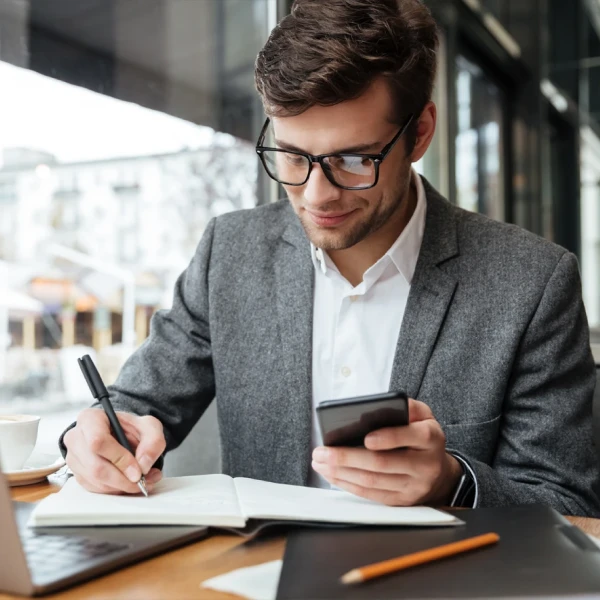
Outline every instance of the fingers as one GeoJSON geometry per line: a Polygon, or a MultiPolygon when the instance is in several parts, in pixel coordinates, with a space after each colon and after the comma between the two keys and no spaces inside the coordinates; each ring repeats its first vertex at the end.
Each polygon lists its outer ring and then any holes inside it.
{"type": "Polygon", "coordinates": [[[159,420],[151,416],[146,416],[142,417],[138,417],[139,421],[135,424],[140,435],[136,451],[136,459],[144,474],[148,473],[153,465],[163,453],[166,447],[166,441],[164,435],[163,427],[159,420]]]}
{"type": "MultiPolygon", "coordinates": [[[[81,432],[84,442],[78,453],[79,459],[90,468],[95,467],[98,471],[98,475],[106,475],[106,469],[102,470],[97,461],[93,461],[93,456],[98,457],[113,464],[122,475],[130,482],[137,483],[141,477],[142,473],[140,467],[132,454],[123,447],[112,435],[106,415],[102,411],[100,419],[97,415],[84,415],[82,421],[78,421],[78,428],[81,424],[81,432]]],[[[121,414],[117,413],[117,417],[121,418],[121,414]]],[[[128,441],[133,442],[129,436],[128,441]]]]}
{"type": "Polygon", "coordinates": [[[327,480],[349,483],[373,490],[377,489],[385,491],[396,492],[400,491],[410,485],[411,480],[411,476],[403,474],[391,474],[364,470],[356,468],[344,467],[335,467],[321,463],[313,463],[313,468],[327,480]]]}
{"type": "Polygon", "coordinates": [[[445,437],[440,425],[435,419],[429,406],[422,402],[409,398],[409,422],[408,426],[385,428],[372,432],[365,437],[365,447],[371,450],[387,450],[399,448],[410,448],[426,450],[441,443],[445,444],[445,437]]]}
{"type": "Polygon", "coordinates": [[[414,476],[418,474],[422,466],[422,457],[420,452],[409,449],[404,449],[392,451],[373,451],[361,448],[316,448],[313,454],[313,468],[321,473],[320,467],[327,466],[333,469],[334,476],[338,476],[339,469],[346,467],[374,473],[399,475],[398,474],[414,476]],[[320,453],[319,450],[326,450],[320,453]]]}
{"type": "Polygon", "coordinates": [[[313,461],[313,469],[335,486],[367,499],[394,506],[421,504],[431,496],[434,484],[440,480],[442,468],[440,462],[427,457],[424,452],[408,450],[375,453],[371,451],[363,450],[366,455],[365,463],[370,469],[357,467],[357,461],[351,466],[341,466],[313,461]],[[378,457],[373,463],[368,460],[374,456],[378,457]]]}
{"type": "Polygon", "coordinates": [[[160,421],[154,417],[150,416],[142,416],[134,415],[129,413],[119,412],[118,417],[126,436],[135,450],[135,464],[139,466],[144,474],[147,474],[154,464],[163,453],[166,447],[166,442],[163,427],[160,421]]]}
{"type": "MultiPolygon", "coordinates": [[[[412,506],[425,504],[430,491],[430,487],[423,482],[411,480],[410,484],[402,487],[401,491],[367,487],[359,484],[341,479],[333,479],[328,480],[334,485],[339,488],[356,495],[372,501],[391,506],[412,506]]],[[[431,503],[431,505],[440,505],[444,503],[431,503]]]]}
{"type": "Polygon", "coordinates": [[[149,489],[162,478],[162,474],[156,469],[151,469],[152,465],[164,450],[165,444],[161,423],[153,417],[140,417],[126,413],[118,412],[117,416],[132,447],[137,447],[141,457],[145,457],[146,464],[142,468],[134,456],[119,444],[112,434],[107,416],[101,409],[87,409],[80,414],[76,426],[65,435],[64,440],[67,451],[67,463],[80,483],[88,490],[99,493],[140,493],[137,484],[143,472],[147,474],[147,482],[149,489]]]}
{"type": "Polygon", "coordinates": [[[77,455],[73,452],[68,452],[66,459],[67,464],[74,474],[77,481],[85,488],[89,491],[96,493],[116,494],[125,493],[137,493],[139,490],[136,485],[130,482],[110,463],[93,455],[87,456],[81,454],[77,455]],[[115,481],[115,474],[117,478],[115,481]]]}
{"type": "Polygon", "coordinates": [[[156,468],[152,468],[145,476],[146,483],[152,486],[159,482],[162,478],[162,471],[156,468]]]}
{"type": "Polygon", "coordinates": [[[433,419],[434,417],[430,407],[426,404],[420,401],[409,398],[408,401],[409,423],[411,423],[428,419],[433,419]]]}
{"type": "Polygon", "coordinates": [[[384,428],[368,434],[365,439],[365,447],[370,450],[386,450],[402,448],[410,448],[418,450],[428,450],[434,447],[445,445],[445,436],[438,422],[434,418],[423,420],[410,423],[409,426],[384,428]]]}

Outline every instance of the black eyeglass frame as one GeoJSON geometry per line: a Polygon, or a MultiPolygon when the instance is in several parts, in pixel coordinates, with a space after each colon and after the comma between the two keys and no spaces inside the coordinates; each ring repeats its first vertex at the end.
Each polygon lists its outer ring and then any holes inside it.
{"type": "Polygon", "coordinates": [[[348,153],[334,153],[318,155],[312,155],[301,151],[287,150],[280,148],[266,147],[262,145],[271,118],[267,118],[263,126],[256,145],[256,151],[259,156],[267,174],[274,180],[283,185],[298,186],[304,185],[310,177],[314,163],[319,163],[325,175],[330,183],[339,188],[346,190],[364,190],[373,188],[377,185],[379,178],[379,169],[380,165],[389,154],[397,142],[406,131],[413,119],[414,114],[410,114],[405,123],[390,142],[384,147],[380,153],[374,154],[348,153]],[[375,178],[373,183],[367,186],[351,187],[344,186],[336,182],[331,171],[331,167],[325,162],[325,159],[338,156],[349,157],[357,157],[363,159],[369,159],[373,161],[375,168],[375,178]],[[309,162],[308,172],[305,180],[300,183],[291,183],[283,182],[275,178],[271,173],[267,165],[264,155],[264,151],[272,151],[301,156],[306,158],[309,162]]]}

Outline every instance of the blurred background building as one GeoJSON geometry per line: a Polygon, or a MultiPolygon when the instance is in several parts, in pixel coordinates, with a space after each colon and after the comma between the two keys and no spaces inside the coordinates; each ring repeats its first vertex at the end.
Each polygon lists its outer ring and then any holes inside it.
{"type": "MultiPolygon", "coordinates": [[[[209,219],[217,214],[275,200],[283,193],[259,168],[253,147],[264,117],[253,83],[254,59],[276,21],[289,11],[292,0],[0,0],[0,410],[64,414],[90,402],[74,357],[90,351],[110,383],[127,356],[147,337],[151,313],[170,304],[173,283],[190,259],[209,219]]],[[[515,223],[575,251],[580,261],[586,305],[591,326],[600,332],[600,0],[426,0],[440,25],[442,41],[435,98],[441,119],[432,147],[417,168],[455,204],[500,220],[515,223]]]]}

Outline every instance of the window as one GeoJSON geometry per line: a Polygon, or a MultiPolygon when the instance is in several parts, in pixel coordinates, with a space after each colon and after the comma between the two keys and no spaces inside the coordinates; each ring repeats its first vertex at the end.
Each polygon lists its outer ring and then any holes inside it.
{"type": "Polygon", "coordinates": [[[447,57],[446,34],[440,30],[440,43],[438,51],[438,70],[432,98],[437,108],[437,124],[435,134],[427,151],[421,160],[413,165],[416,171],[426,177],[429,182],[445,197],[450,197],[448,165],[448,88],[446,62],[447,57]]]}
{"type": "Polygon", "coordinates": [[[92,399],[74,358],[89,351],[108,384],[112,382],[124,361],[147,334],[147,317],[158,308],[168,306],[176,277],[186,267],[208,222],[216,214],[269,201],[253,147],[264,115],[253,84],[254,59],[275,22],[277,0],[159,0],[148,4],[81,1],[74,3],[8,3],[2,10],[3,23],[11,33],[0,46],[0,157],[0,278],[9,285],[13,302],[0,312],[0,412],[44,413],[53,448],[58,430],[92,399]]]}
{"type": "Polygon", "coordinates": [[[8,178],[3,181],[0,181],[0,203],[8,204],[16,202],[16,192],[15,179],[11,178],[8,178]]]}
{"type": "Polygon", "coordinates": [[[495,219],[504,220],[506,211],[505,206],[503,144],[504,113],[502,92],[496,84],[474,63],[459,55],[456,62],[457,123],[458,129],[456,140],[456,184],[457,204],[465,209],[482,213],[495,219]]]}
{"type": "Polygon", "coordinates": [[[590,326],[596,329],[600,328],[600,288],[598,275],[600,271],[600,139],[590,127],[584,127],[581,131],[581,222],[582,247],[581,266],[584,299],[590,326]]]}

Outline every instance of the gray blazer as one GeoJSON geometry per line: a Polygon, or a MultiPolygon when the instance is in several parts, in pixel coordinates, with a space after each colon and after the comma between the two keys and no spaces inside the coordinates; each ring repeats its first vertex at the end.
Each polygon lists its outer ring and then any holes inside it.
{"type": "MultiPolygon", "coordinates": [[[[452,206],[425,182],[428,202],[424,237],[395,353],[390,389],[400,389],[429,405],[447,436],[447,447],[468,461],[478,480],[480,506],[541,502],[567,514],[600,516],[597,492],[600,476],[592,441],[592,399],[595,377],[576,258],[566,250],[517,227],[502,224],[452,206]]],[[[110,393],[119,409],[154,416],[163,422],[169,450],[180,443],[216,396],[224,473],[298,485],[306,484],[310,465],[312,326],[314,272],[309,243],[288,200],[212,219],[190,264],[176,284],[172,309],[160,311],[153,317],[150,336],[126,363],[110,393]]]]}

